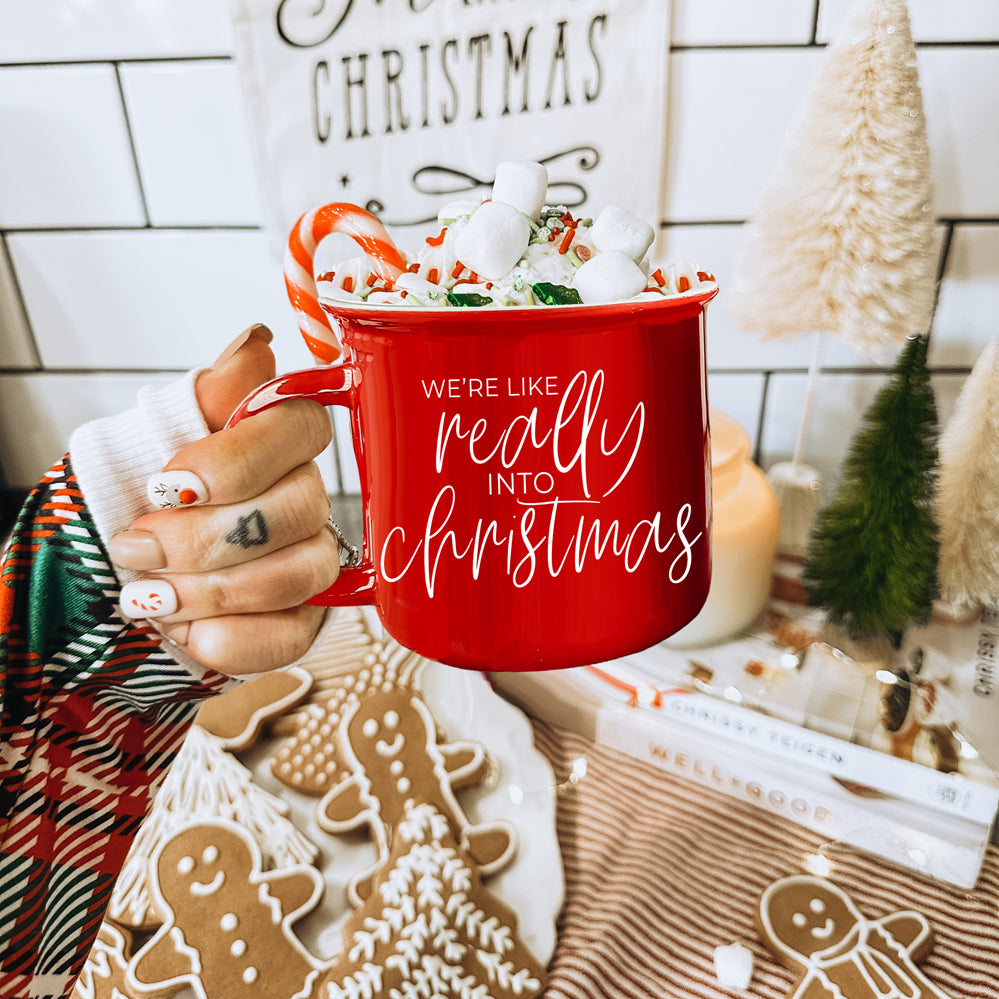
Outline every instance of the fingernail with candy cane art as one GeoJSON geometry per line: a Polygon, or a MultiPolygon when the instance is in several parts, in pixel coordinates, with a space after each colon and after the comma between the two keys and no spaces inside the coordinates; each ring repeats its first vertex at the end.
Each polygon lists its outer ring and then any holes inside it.
{"type": "Polygon", "coordinates": [[[208,501],[208,491],[203,481],[194,473],[182,470],[168,470],[150,477],[147,483],[147,493],[151,502],[161,508],[172,508],[199,505],[208,501]]]}
{"type": "Polygon", "coordinates": [[[130,619],[161,618],[175,613],[178,608],[178,598],[174,587],[164,580],[153,578],[147,578],[125,584],[121,590],[119,600],[122,615],[130,619]]]}

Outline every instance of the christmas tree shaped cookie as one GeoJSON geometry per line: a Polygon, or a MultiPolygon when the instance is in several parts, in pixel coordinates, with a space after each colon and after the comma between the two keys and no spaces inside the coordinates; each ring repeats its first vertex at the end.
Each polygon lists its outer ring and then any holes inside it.
{"type": "Polygon", "coordinates": [[[761,897],[758,910],[758,926],[765,943],[783,964],[800,975],[789,999],[952,999],[923,975],[917,964],[929,951],[933,940],[927,918],[914,911],[899,911],[874,920],[866,919],[844,891],[825,879],[804,875],[784,878],[770,885],[761,897]]]}
{"type": "Polygon", "coordinates": [[[264,872],[259,847],[250,835],[234,823],[218,821],[187,826],[162,845],[152,861],[152,884],[158,907],[166,916],[163,926],[136,954],[128,970],[128,984],[140,993],[147,985],[159,983],[166,987],[190,986],[199,999],[303,999],[311,995],[322,965],[305,950],[291,929],[294,922],[315,907],[324,889],[320,874],[308,866],[264,872]]]}
{"type": "Polygon", "coordinates": [[[343,929],[344,948],[323,977],[316,999],[353,999],[360,996],[433,996],[437,999],[531,999],[545,988],[546,973],[517,936],[516,915],[483,887],[475,864],[458,843],[448,819],[428,803],[409,806],[396,831],[390,855],[374,877],[371,894],[349,918],[343,929]]]}

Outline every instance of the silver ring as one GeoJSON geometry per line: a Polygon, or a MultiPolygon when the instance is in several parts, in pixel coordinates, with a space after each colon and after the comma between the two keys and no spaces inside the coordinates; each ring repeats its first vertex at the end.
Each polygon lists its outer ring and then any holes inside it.
{"type": "Polygon", "coordinates": [[[354,567],[361,563],[361,554],[359,550],[347,540],[339,526],[330,515],[326,525],[335,537],[340,547],[340,555],[341,567],[354,567]]]}

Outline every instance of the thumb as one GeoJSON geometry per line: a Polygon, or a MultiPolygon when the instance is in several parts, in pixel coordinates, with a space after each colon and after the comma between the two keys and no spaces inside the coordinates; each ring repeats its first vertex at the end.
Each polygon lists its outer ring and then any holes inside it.
{"type": "Polygon", "coordinates": [[[222,429],[237,406],[254,388],[275,377],[275,360],[269,345],[273,338],[272,332],[264,324],[254,324],[232,341],[210,368],[198,377],[195,388],[198,404],[209,428],[213,432],[222,429]]]}

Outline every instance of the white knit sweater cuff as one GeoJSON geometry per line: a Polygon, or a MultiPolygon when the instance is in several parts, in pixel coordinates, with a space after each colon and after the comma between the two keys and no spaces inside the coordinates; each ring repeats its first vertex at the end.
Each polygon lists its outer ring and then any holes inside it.
{"type": "MultiPolygon", "coordinates": [[[[209,434],[209,430],[198,407],[194,389],[195,381],[200,371],[196,370],[164,386],[147,386],[140,390],[136,407],[121,414],[96,420],[79,427],[70,438],[70,451],[73,468],[92,517],[103,541],[124,530],[138,517],[154,509],[145,491],[148,478],[162,469],[179,449],[209,434]]],[[[119,574],[123,582],[138,575],[119,574]]]]}
{"type": "MultiPolygon", "coordinates": [[[[147,495],[147,479],[161,470],[180,448],[208,435],[209,430],[198,407],[194,387],[201,368],[163,386],[147,386],[139,391],[136,407],[122,414],[93,421],[76,429],[70,439],[71,462],[88,509],[104,545],[115,534],[128,528],[136,518],[155,509],[147,495]]],[[[164,642],[169,654],[195,678],[204,676],[206,669],[171,643],[164,642]]],[[[140,577],[140,572],[114,567],[121,585],[140,577]]]]}

